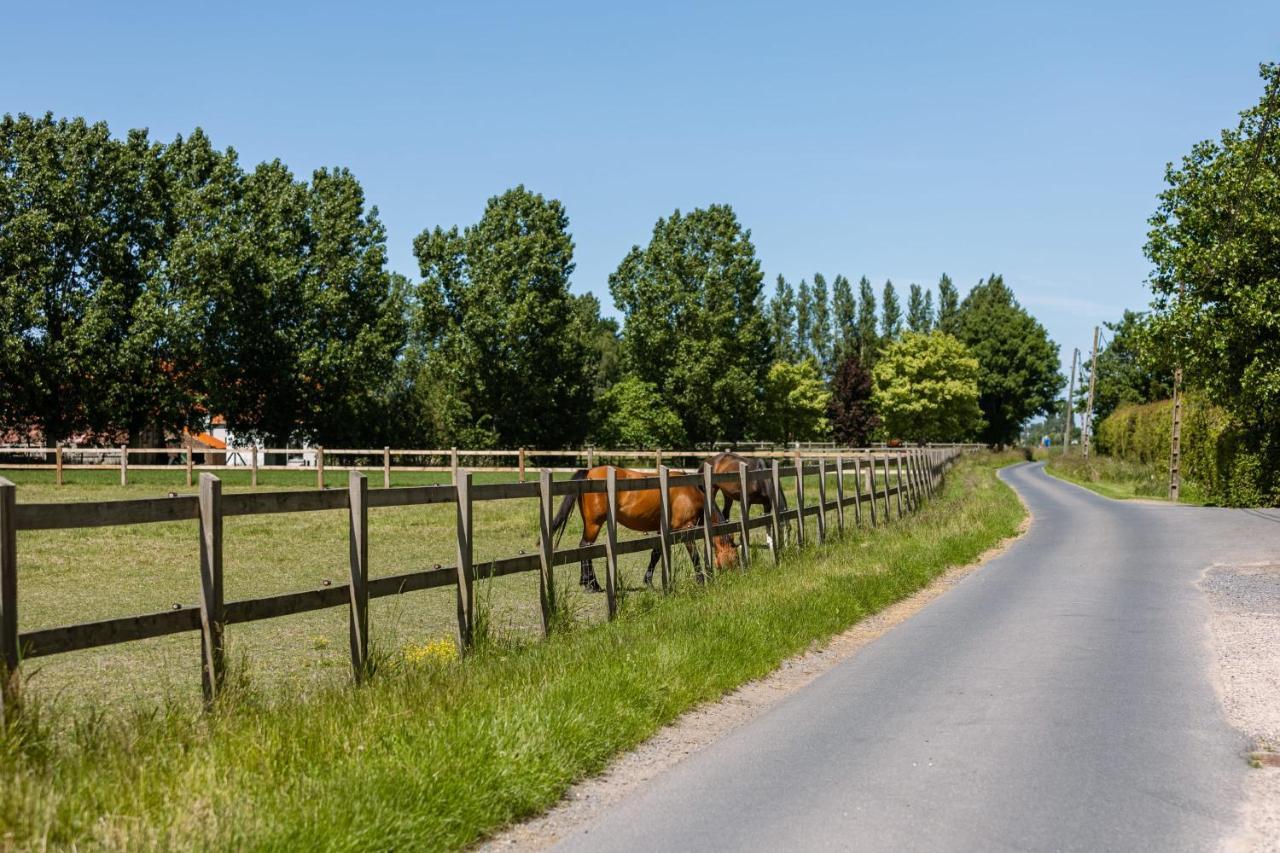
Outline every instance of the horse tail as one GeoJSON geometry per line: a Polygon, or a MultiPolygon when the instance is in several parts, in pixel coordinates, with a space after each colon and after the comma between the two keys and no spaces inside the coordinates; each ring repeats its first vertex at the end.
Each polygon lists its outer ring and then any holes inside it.
{"type": "MultiPolygon", "coordinates": [[[[570,516],[577,501],[579,495],[571,494],[566,494],[563,499],[553,519],[550,533],[553,538],[554,546],[558,546],[570,516]]],[[[579,469],[572,474],[570,480],[584,480],[588,473],[588,469],[579,469]]]]}

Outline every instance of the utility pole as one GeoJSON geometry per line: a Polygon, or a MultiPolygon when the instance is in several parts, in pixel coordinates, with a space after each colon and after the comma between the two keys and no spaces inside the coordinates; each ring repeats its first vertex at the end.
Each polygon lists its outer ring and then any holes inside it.
{"type": "Polygon", "coordinates": [[[1093,405],[1097,366],[1096,362],[1100,328],[1095,326],[1091,359],[1089,389],[1088,396],[1087,411],[1083,426],[1083,456],[1087,460],[1089,456],[1093,429],[1093,405]]]}
{"type": "Polygon", "coordinates": [[[1073,350],[1073,359],[1071,373],[1071,378],[1069,384],[1068,393],[1066,397],[1065,418],[1063,452],[1064,455],[1069,452],[1073,422],[1072,411],[1072,396],[1073,396],[1079,350],[1077,348],[1073,350]]]}
{"type": "MultiPolygon", "coordinates": [[[[1172,413],[1168,499],[1173,502],[1178,502],[1180,493],[1180,439],[1182,419],[1182,395],[1181,391],[1182,377],[1182,367],[1179,363],[1175,368],[1172,401],[1172,413]]],[[[1184,285],[1180,280],[1179,285],[1179,308],[1181,307],[1184,293],[1184,285]]]]}

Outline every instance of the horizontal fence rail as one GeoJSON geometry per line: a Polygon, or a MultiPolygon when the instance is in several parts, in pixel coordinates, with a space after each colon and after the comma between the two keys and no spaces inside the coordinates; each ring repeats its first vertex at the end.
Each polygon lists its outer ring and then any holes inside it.
{"type": "MultiPolygon", "coordinates": [[[[454,473],[466,463],[470,469],[492,473],[518,473],[523,483],[528,469],[552,460],[562,460],[562,464],[550,466],[555,473],[565,473],[607,462],[651,462],[653,470],[675,459],[695,464],[727,450],[748,458],[773,458],[793,454],[797,448],[769,447],[759,443],[726,443],[714,449],[612,449],[588,447],[579,449],[542,449],[524,448],[503,450],[363,448],[272,448],[247,445],[222,448],[181,446],[156,448],[112,447],[0,447],[0,469],[54,471],[56,485],[63,485],[66,471],[118,471],[121,485],[128,485],[130,471],[164,471],[185,470],[187,487],[193,487],[199,473],[210,471],[244,471],[250,474],[252,486],[258,484],[258,472],[315,471],[317,487],[323,489],[325,468],[383,473],[383,487],[389,487],[394,473],[454,473]]],[[[800,449],[808,459],[832,459],[853,454],[897,453],[907,449],[881,445],[862,448],[842,448],[808,445],[800,449]]],[[[928,444],[927,449],[968,451],[981,446],[973,444],[928,444]]]]}
{"type": "Polygon", "coordinates": [[[936,490],[946,471],[968,447],[950,446],[834,452],[791,452],[785,465],[772,453],[771,464],[752,470],[742,462],[735,471],[714,474],[705,462],[698,473],[683,473],[659,464],[655,476],[617,478],[612,466],[604,479],[554,480],[551,467],[540,468],[536,481],[474,484],[472,469],[457,468],[453,484],[369,489],[365,474],[351,468],[347,489],[250,492],[223,495],[219,478],[209,471],[200,473],[199,494],[115,501],[16,503],[17,486],[0,476],[0,673],[3,690],[0,714],[18,709],[21,660],[186,632],[201,632],[202,682],[207,703],[222,689],[225,626],[344,606],[350,611],[353,676],[360,681],[368,666],[368,600],[451,585],[457,592],[459,646],[469,647],[474,619],[474,582],[478,579],[539,571],[543,630],[550,631],[555,592],[554,568],[587,560],[606,560],[606,595],[610,619],[617,613],[618,556],[649,551],[661,557],[663,590],[669,590],[672,546],[684,545],[705,560],[708,573],[715,564],[714,540],[740,535],[740,566],[749,568],[751,531],[766,529],[770,552],[777,563],[784,527],[795,523],[795,544],[805,543],[805,519],[816,516],[818,543],[827,539],[828,514],[834,513],[838,531],[845,531],[847,509],[853,508],[853,524],[881,525],[914,510],[936,490]],[[176,605],[170,610],[18,632],[18,532],[143,524],[195,520],[200,547],[201,602],[176,605]],[[223,600],[222,529],[225,517],[345,510],[349,519],[350,575],[345,583],[327,582],[319,588],[230,602],[223,600]],[[457,520],[457,559],[454,564],[371,578],[368,563],[368,513],[369,509],[453,504],[457,520]],[[540,520],[538,551],[475,563],[473,503],[503,500],[538,500],[540,520]],[[606,541],[570,548],[556,548],[551,516],[559,497],[604,494],[607,499],[606,541]],[[770,512],[752,519],[743,501],[738,520],[714,521],[715,487],[734,484],[746,492],[752,482],[764,482],[779,494],[785,481],[794,481],[796,504],[783,511],[775,500],[770,512]],[[617,541],[618,495],[634,491],[657,491],[663,506],[659,532],[617,541]],[[670,490],[690,487],[708,494],[700,524],[670,530],[670,490]],[[817,503],[806,503],[805,477],[818,476],[817,503]],[[835,496],[828,495],[828,478],[835,476],[835,496]]]}

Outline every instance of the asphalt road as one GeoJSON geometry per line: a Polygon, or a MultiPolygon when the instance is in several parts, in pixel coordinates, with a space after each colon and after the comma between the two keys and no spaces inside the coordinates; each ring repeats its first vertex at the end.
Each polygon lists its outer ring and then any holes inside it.
{"type": "Polygon", "coordinates": [[[637,795],[561,843],[564,850],[1207,850],[1233,830],[1245,772],[1245,738],[1226,724],[1211,678],[1206,599],[1196,582],[1213,562],[1280,559],[1280,514],[1111,501],[1050,477],[1037,465],[1021,465],[1001,472],[1035,514],[1029,533],[1000,556],[914,617],[774,708],[654,780],[637,795]]]}

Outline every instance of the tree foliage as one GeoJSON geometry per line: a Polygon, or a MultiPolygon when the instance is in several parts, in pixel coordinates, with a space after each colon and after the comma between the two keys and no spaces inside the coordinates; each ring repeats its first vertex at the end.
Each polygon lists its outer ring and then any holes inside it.
{"type": "Polygon", "coordinates": [[[932,329],[933,323],[932,296],[930,292],[924,290],[918,284],[912,283],[909,292],[907,318],[907,327],[910,331],[926,333],[932,329]]]}
{"type": "Polygon", "coordinates": [[[876,298],[870,281],[864,276],[859,281],[858,332],[859,356],[864,365],[869,365],[873,363],[880,346],[880,337],[877,331],[877,307],[876,298]]]}
{"type": "Polygon", "coordinates": [[[445,427],[475,444],[489,437],[500,446],[560,447],[580,444],[589,430],[594,378],[593,345],[597,327],[586,324],[568,288],[573,267],[573,242],[568,230],[568,218],[560,202],[518,187],[490,199],[479,222],[460,231],[456,227],[423,231],[413,243],[424,281],[419,285],[417,326],[430,366],[453,402],[445,427]]]}
{"type": "Polygon", "coordinates": [[[958,293],[951,279],[947,274],[943,272],[938,285],[938,304],[936,318],[936,327],[943,331],[954,335],[959,308],[959,300],[958,293]]]}
{"type": "Polygon", "coordinates": [[[978,405],[978,362],[957,338],[942,332],[923,333],[908,331],[898,340],[886,346],[874,368],[874,398],[889,436],[917,442],[966,440],[973,435],[981,423],[981,412],[978,405]]]}
{"type": "Polygon", "coordinates": [[[881,336],[884,342],[888,343],[897,339],[902,331],[902,317],[900,305],[896,291],[891,280],[887,280],[883,291],[881,303],[881,336]]]}
{"type": "Polygon", "coordinates": [[[832,340],[831,315],[827,282],[821,273],[815,273],[811,295],[812,302],[810,338],[810,352],[816,360],[823,375],[829,375],[832,367],[832,340]]]}
{"type": "Polygon", "coordinates": [[[876,414],[873,399],[873,375],[856,353],[849,353],[837,367],[832,383],[832,392],[829,415],[833,436],[839,444],[849,447],[867,447],[880,424],[880,417],[876,414]]]}
{"type": "Polygon", "coordinates": [[[655,386],[634,376],[627,376],[604,392],[598,400],[599,423],[592,437],[597,445],[608,448],[677,448],[683,446],[686,440],[683,425],[678,415],[670,409],[655,386]]]}
{"type": "Polygon", "coordinates": [[[1166,168],[1167,187],[1160,195],[1145,251],[1154,266],[1149,281],[1154,294],[1153,339],[1167,347],[1161,355],[1170,363],[1182,364],[1189,386],[1203,388],[1212,400],[1225,407],[1244,429],[1252,448],[1261,455],[1259,464],[1280,480],[1280,128],[1280,65],[1267,64],[1260,67],[1265,89],[1260,102],[1242,113],[1237,126],[1223,131],[1217,141],[1198,142],[1180,163],[1166,168]]]}
{"type": "MultiPolygon", "coordinates": [[[[1157,349],[1150,341],[1150,323],[1147,317],[1137,312],[1126,310],[1120,321],[1103,323],[1107,331],[1106,339],[1100,347],[1097,358],[1097,376],[1094,388],[1094,423],[1106,419],[1118,406],[1129,403],[1147,403],[1172,396],[1172,369],[1155,356],[1157,349]]],[[[1089,378],[1092,367],[1087,356],[1082,362],[1075,403],[1076,411],[1083,411],[1088,402],[1089,378]]]]}
{"type": "Polygon", "coordinates": [[[794,360],[800,357],[796,339],[796,299],[794,290],[782,275],[777,275],[774,295],[769,304],[768,313],[771,340],[775,357],[784,360],[794,360]]]}
{"type": "Polygon", "coordinates": [[[609,279],[614,303],[624,313],[623,350],[627,372],[656,387],[669,408],[681,416],[688,440],[701,444],[744,437],[750,430],[770,362],[770,334],[763,312],[762,275],[749,234],[728,205],[714,205],[658,220],[647,247],[634,246],[609,279]]]}
{"type": "Polygon", "coordinates": [[[814,358],[810,357],[798,363],[776,362],[770,367],[765,383],[759,434],[764,439],[779,442],[805,441],[823,439],[829,433],[829,424],[826,417],[830,404],[831,394],[821,377],[819,366],[814,358]]]}
{"type": "Polygon", "coordinates": [[[858,352],[857,302],[849,279],[842,275],[837,275],[833,282],[832,308],[833,326],[833,358],[838,362],[844,359],[847,355],[858,352]]]}
{"type": "Polygon", "coordinates": [[[991,444],[1008,444],[1016,442],[1023,424],[1031,417],[1049,411],[1065,381],[1058,371],[1058,346],[1050,340],[1046,331],[1017,301],[1001,276],[994,274],[973,288],[961,304],[956,320],[956,334],[979,363],[979,402],[985,424],[979,434],[982,441],[991,444]]]}

